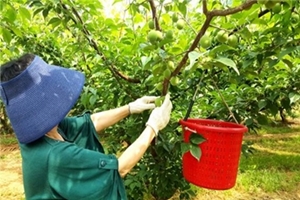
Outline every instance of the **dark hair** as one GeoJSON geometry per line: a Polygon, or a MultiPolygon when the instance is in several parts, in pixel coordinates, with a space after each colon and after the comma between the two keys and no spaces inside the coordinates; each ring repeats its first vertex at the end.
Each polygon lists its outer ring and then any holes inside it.
{"type": "Polygon", "coordinates": [[[13,78],[17,76],[21,73],[30,65],[36,55],[32,54],[26,53],[28,54],[25,54],[19,58],[15,60],[12,60],[0,66],[0,82],[4,82],[8,81],[13,78]]]}

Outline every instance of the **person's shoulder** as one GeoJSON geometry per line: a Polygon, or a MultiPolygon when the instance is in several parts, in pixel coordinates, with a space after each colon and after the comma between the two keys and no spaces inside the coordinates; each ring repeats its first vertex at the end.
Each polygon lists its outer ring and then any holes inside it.
{"type": "Polygon", "coordinates": [[[48,138],[46,137],[48,136],[44,136],[30,143],[26,144],[21,144],[20,142],[19,146],[22,153],[23,154],[32,154],[34,152],[38,153],[42,153],[49,152],[55,144],[57,142],[46,139],[48,138]]]}
{"type": "Polygon", "coordinates": [[[79,114],[65,117],[59,124],[59,126],[61,126],[65,124],[66,123],[70,123],[75,120],[77,121],[80,120],[89,120],[91,115],[92,115],[91,111],[85,111],[81,114],[79,114]]]}

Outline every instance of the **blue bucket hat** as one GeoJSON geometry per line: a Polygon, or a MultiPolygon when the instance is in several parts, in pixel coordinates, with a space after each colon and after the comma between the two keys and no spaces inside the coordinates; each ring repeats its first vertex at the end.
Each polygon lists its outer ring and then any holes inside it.
{"type": "Polygon", "coordinates": [[[32,62],[21,74],[6,82],[2,82],[0,88],[0,95],[5,105],[6,111],[14,131],[19,142],[25,144],[32,142],[43,136],[61,122],[75,104],[82,90],[85,80],[84,75],[80,72],[62,67],[48,64],[38,56],[36,56],[32,62]]]}

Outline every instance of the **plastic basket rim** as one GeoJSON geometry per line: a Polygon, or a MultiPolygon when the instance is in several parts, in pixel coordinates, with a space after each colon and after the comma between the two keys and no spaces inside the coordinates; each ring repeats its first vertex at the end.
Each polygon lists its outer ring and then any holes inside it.
{"type": "Polygon", "coordinates": [[[182,119],[180,120],[179,121],[180,124],[186,127],[197,130],[198,129],[207,130],[216,132],[220,131],[224,132],[237,133],[244,133],[248,131],[248,129],[247,127],[243,125],[230,122],[225,122],[227,121],[209,119],[195,118],[188,118],[186,121],[182,119]],[[203,122],[211,123],[215,124],[217,123],[226,125],[236,126],[234,127],[226,127],[210,126],[202,125],[194,123],[192,122],[198,122],[196,121],[203,122]]]}

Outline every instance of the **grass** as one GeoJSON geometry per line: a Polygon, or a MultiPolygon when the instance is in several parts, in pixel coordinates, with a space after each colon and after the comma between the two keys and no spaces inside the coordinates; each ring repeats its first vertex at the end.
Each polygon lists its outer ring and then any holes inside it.
{"type": "Polygon", "coordinates": [[[18,142],[15,136],[15,135],[10,134],[6,134],[4,135],[0,135],[0,145],[8,145],[17,144],[18,142]]]}
{"type": "Polygon", "coordinates": [[[289,133],[300,132],[300,126],[298,127],[289,126],[285,125],[276,125],[272,126],[262,126],[261,129],[258,130],[258,134],[260,135],[267,134],[280,134],[289,133]]]}
{"type": "MultiPolygon", "coordinates": [[[[276,140],[276,143],[274,140],[270,139],[264,139],[260,141],[258,145],[259,145],[262,147],[274,150],[279,154],[282,152],[283,155],[284,153],[291,154],[300,154],[300,148],[294,148],[300,145],[300,137],[298,136],[291,136],[293,137],[285,138],[281,138],[276,140]]],[[[300,135],[300,132],[299,133],[300,135]]]]}
{"type": "Polygon", "coordinates": [[[288,126],[284,125],[280,126],[265,126],[259,131],[259,135],[263,135],[267,133],[268,135],[273,134],[269,137],[262,137],[252,141],[254,142],[253,146],[255,150],[253,155],[247,158],[242,156],[240,160],[238,180],[238,187],[240,187],[247,191],[254,191],[261,190],[266,192],[289,191],[295,190],[299,187],[300,177],[300,149],[298,147],[300,143],[300,126],[299,125],[288,126]]]}
{"type": "Polygon", "coordinates": [[[243,195],[242,199],[289,199],[293,196],[299,197],[300,181],[300,125],[298,121],[298,124],[288,125],[265,126],[258,130],[258,135],[251,134],[244,138],[245,141],[249,141],[253,143],[254,153],[247,157],[241,155],[236,185],[231,189],[223,191],[218,191],[208,190],[194,186],[193,186],[197,191],[197,199],[233,199],[241,199],[241,194],[243,195]],[[283,194],[289,194],[290,196],[279,197],[283,194]],[[276,195],[271,197],[267,195],[276,195]],[[259,196],[264,194],[266,196],[259,196]]]}
{"type": "Polygon", "coordinates": [[[270,153],[262,151],[257,151],[254,155],[248,158],[241,158],[238,179],[238,184],[244,189],[242,190],[251,191],[261,189],[266,192],[287,191],[291,191],[296,189],[297,185],[300,181],[300,171],[299,167],[300,159],[300,155],[282,155],[274,153],[270,153]]]}

